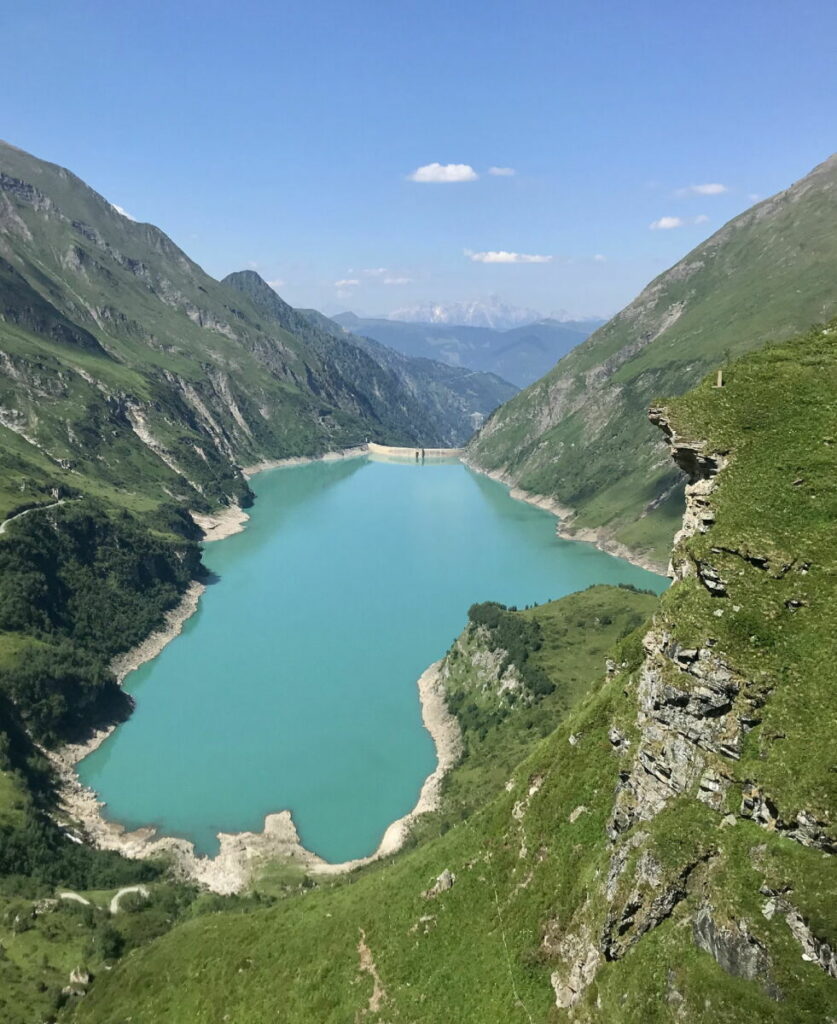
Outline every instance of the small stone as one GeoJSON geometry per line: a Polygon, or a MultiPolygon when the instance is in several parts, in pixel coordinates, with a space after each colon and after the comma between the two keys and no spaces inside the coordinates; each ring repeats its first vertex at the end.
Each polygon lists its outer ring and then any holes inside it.
{"type": "Polygon", "coordinates": [[[722,617],[724,613],[722,609],[716,609],[713,613],[715,617],[722,617]]]}
{"type": "Polygon", "coordinates": [[[777,904],[775,899],[771,898],[766,900],[762,908],[762,914],[767,921],[771,920],[775,914],[777,909],[777,904]]]}
{"type": "Polygon", "coordinates": [[[578,738],[575,734],[571,734],[568,739],[571,746],[575,746],[578,742],[578,738]]]}
{"type": "Polygon", "coordinates": [[[737,820],[734,814],[731,813],[724,816],[720,824],[720,827],[723,828],[735,826],[737,820]]]}
{"type": "Polygon", "coordinates": [[[569,816],[569,822],[574,823],[587,809],[585,805],[580,805],[574,809],[569,816]]]}

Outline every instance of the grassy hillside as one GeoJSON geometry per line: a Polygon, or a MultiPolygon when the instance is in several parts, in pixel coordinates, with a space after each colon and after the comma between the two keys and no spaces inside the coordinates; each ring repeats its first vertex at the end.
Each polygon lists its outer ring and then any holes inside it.
{"type": "Polygon", "coordinates": [[[568,528],[570,534],[614,540],[664,565],[682,506],[677,477],[655,431],[646,422],[645,409],[660,395],[683,393],[708,372],[750,349],[791,335],[837,312],[837,157],[832,157],[788,190],[762,202],[735,219],[650,284],[630,305],[563,359],[546,376],[497,411],[470,445],[470,459],[483,468],[504,472],[524,489],[556,497],[576,513],[568,528]]]}
{"type": "MultiPolygon", "coordinates": [[[[833,830],[835,734],[830,726],[837,646],[829,615],[837,597],[833,528],[837,506],[836,459],[837,321],[790,342],[768,347],[729,366],[725,387],[714,390],[710,381],[654,413],[692,479],[684,530],[673,553],[677,577],[648,624],[621,640],[606,673],[514,771],[492,803],[394,860],[248,915],[236,912],[190,921],[121,960],[67,1015],[76,1021],[324,1021],[578,1021],[820,1024],[837,1013],[833,950],[837,941],[837,876],[833,830]]],[[[533,647],[532,614],[509,621],[482,608],[472,623],[505,638],[525,662],[538,653],[548,676],[549,644],[533,647]]],[[[552,635],[548,613],[539,628],[552,635]]]]}
{"type": "Polygon", "coordinates": [[[355,349],[348,354],[311,343],[263,312],[246,296],[213,280],[159,229],[128,219],[71,173],[0,142],[0,517],[23,501],[43,501],[59,488],[72,488],[139,511],[171,499],[197,509],[248,499],[249,491],[237,467],[263,458],[317,453],[371,439],[389,443],[442,443],[443,437],[425,408],[392,374],[355,349]]]}

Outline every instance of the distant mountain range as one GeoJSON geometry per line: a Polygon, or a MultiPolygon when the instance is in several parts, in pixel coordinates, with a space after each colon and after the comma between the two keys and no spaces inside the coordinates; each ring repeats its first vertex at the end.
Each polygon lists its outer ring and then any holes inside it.
{"type": "MultiPolygon", "coordinates": [[[[383,319],[412,323],[442,324],[452,326],[486,327],[501,331],[546,320],[557,321],[561,323],[584,323],[588,321],[570,317],[565,311],[553,312],[547,315],[529,308],[505,304],[496,293],[486,298],[445,303],[427,302],[395,310],[383,319]]],[[[603,323],[605,319],[593,317],[596,323],[603,323]]]]}
{"type": "Polygon", "coordinates": [[[494,374],[521,387],[527,386],[549,371],[561,357],[583,341],[602,324],[599,320],[562,322],[555,319],[543,319],[508,329],[485,326],[469,326],[438,321],[416,322],[384,318],[362,318],[349,311],[333,317],[333,321],[355,334],[364,336],[412,357],[421,357],[494,374]]]}
{"type": "Polygon", "coordinates": [[[363,394],[369,390],[368,365],[371,359],[400,388],[402,410],[415,410],[437,433],[444,445],[457,447],[464,444],[492,411],[515,394],[519,388],[496,375],[448,365],[438,361],[407,356],[373,340],[353,334],[315,310],[297,310],[290,306],[252,269],[227,275],[220,283],[245,295],[254,306],[280,328],[290,333],[323,359],[335,366],[343,378],[363,394]]]}
{"type": "Polygon", "coordinates": [[[511,306],[502,302],[498,296],[492,295],[488,299],[452,302],[445,304],[428,302],[400,309],[391,313],[387,319],[413,323],[423,323],[492,328],[498,330],[504,330],[543,319],[543,315],[531,309],[511,306]]]}

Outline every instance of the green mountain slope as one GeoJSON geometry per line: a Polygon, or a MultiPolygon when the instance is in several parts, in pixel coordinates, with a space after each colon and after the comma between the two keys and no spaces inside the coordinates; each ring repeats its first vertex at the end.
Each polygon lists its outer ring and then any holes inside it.
{"type": "Polygon", "coordinates": [[[362,354],[312,344],[292,332],[299,322],[284,327],[242,294],[213,280],[156,227],[131,221],[68,171],[0,143],[0,516],[20,502],[46,500],[57,487],[74,488],[128,507],[147,508],[170,498],[198,509],[245,499],[249,492],[237,466],[263,458],[317,453],[371,439],[391,443],[441,443],[444,436],[398,379],[362,354]]]}
{"type": "MultiPolygon", "coordinates": [[[[409,359],[393,349],[350,333],[315,311],[296,310],[284,302],[254,271],[242,271],[227,276],[221,283],[246,295],[259,310],[305,343],[308,348],[337,367],[343,377],[361,393],[390,394],[397,396],[398,407],[389,411],[417,424],[432,424],[439,445],[461,447],[488,414],[515,394],[518,389],[493,375],[449,367],[427,360],[409,359]]],[[[422,432],[428,436],[428,426],[422,432]]]]}
{"type": "Polygon", "coordinates": [[[553,496],[576,513],[565,529],[568,535],[620,544],[663,565],[681,509],[676,476],[655,432],[646,422],[645,409],[658,395],[682,393],[709,371],[750,348],[789,336],[837,312],[837,155],[787,190],[738,216],[647,287],[635,301],[563,359],[546,376],[496,412],[469,447],[470,459],[481,468],[501,473],[528,491],[553,496]]]}
{"type": "Polygon", "coordinates": [[[495,374],[446,363],[434,358],[410,356],[370,338],[352,332],[314,310],[299,311],[311,319],[328,334],[362,349],[378,363],[394,372],[406,389],[420,399],[434,423],[443,424],[448,433],[449,443],[453,446],[462,446],[493,410],[517,393],[518,388],[495,374]]]}
{"type": "MultiPolygon", "coordinates": [[[[311,1022],[575,1021],[818,1024],[837,1014],[837,871],[834,854],[835,742],[831,711],[837,648],[831,617],[837,595],[835,438],[837,434],[837,325],[837,320],[791,342],[769,346],[730,365],[723,389],[708,379],[688,395],[652,411],[689,478],[687,513],[672,557],[677,578],[648,623],[619,641],[604,677],[529,754],[490,804],[417,848],[332,886],[304,890],[267,909],[193,919],[132,954],[100,978],[67,1015],[77,1021],[311,1022]]],[[[489,661],[472,658],[476,627],[489,654],[502,641],[560,685],[561,618],[540,617],[547,643],[534,646],[530,617],[478,607],[452,661],[451,694],[469,686],[476,711],[494,708],[503,688],[459,672],[468,658],[485,674],[489,661]]],[[[539,674],[521,670],[533,695],[539,674]]],[[[458,713],[476,721],[465,700],[458,713]]]]}

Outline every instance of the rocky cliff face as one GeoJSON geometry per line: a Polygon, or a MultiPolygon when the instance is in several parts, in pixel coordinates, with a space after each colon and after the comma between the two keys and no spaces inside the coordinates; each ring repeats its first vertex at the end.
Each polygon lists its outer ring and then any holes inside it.
{"type": "MultiPolygon", "coordinates": [[[[611,723],[609,737],[619,776],[607,830],[610,858],[602,899],[582,907],[556,950],[561,966],[551,975],[557,1006],[569,1010],[580,1005],[603,966],[623,959],[642,937],[669,919],[681,903],[693,906],[681,919],[691,922],[694,946],[711,956],[724,972],[757,983],[772,1001],[786,999],[777,960],[791,945],[802,960],[835,979],[837,971],[833,946],[812,922],[818,912],[795,905],[793,875],[768,881],[772,859],[793,858],[802,877],[811,871],[834,875],[835,831],[817,783],[810,777],[801,795],[788,793],[768,764],[788,757],[781,744],[788,736],[774,728],[788,666],[772,649],[754,672],[752,649],[763,640],[745,605],[757,605],[767,620],[790,619],[805,603],[801,597],[764,594],[775,580],[793,594],[812,568],[815,538],[801,538],[797,557],[773,558],[768,547],[757,553],[750,537],[739,534],[733,545],[724,501],[718,509],[715,498],[728,473],[752,471],[753,449],[683,435],[666,408],[651,408],[650,420],[663,431],[675,462],[688,476],[685,513],[670,562],[674,586],[644,637],[642,664],[624,683],[631,707],[611,723]],[[757,892],[735,892],[730,867],[741,856],[748,858],[761,882],[757,892]],[[672,857],[663,838],[675,828],[692,832],[694,846],[672,857]],[[737,628],[729,629],[739,615],[754,630],[742,651],[737,628]],[[765,931],[765,922],[785,922],[785,932],[765,931]],[[764,832],[764,841],[747,829],[751,824],[764,832]],[[727,529],[715,530],[719,517],[727,529]]],[[[818,775],[828,771],[828,746],[815,752],[822,759],[818,775]]],[[[752,443],[769,445],[773,439],[763,436],[752,443]]],[[[732,499],[738,480],[725,487],[732,499]]],[[[757,485],[769,488],[773,482],[763,478],[757,485]]]]}

